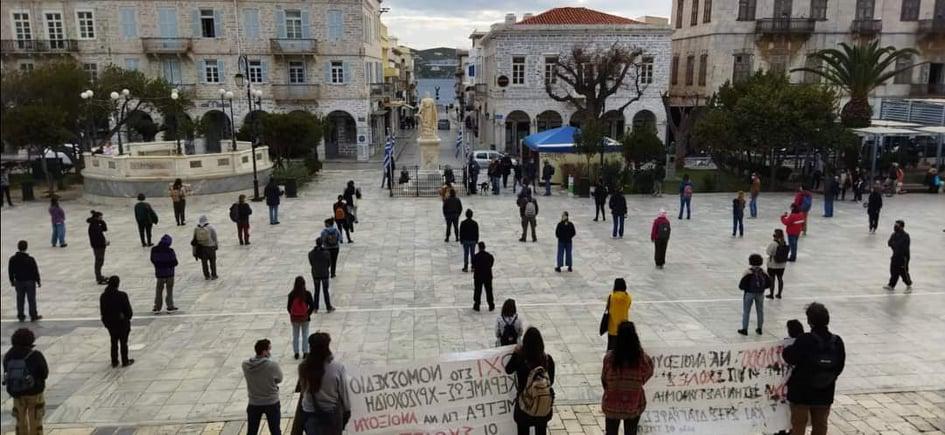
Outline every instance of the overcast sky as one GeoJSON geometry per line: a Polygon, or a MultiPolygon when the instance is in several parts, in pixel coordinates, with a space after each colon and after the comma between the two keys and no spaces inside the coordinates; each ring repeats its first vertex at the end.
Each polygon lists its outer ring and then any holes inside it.
{"type": "Polygon", "coordinates": [[[671,10],[670,0],[579,0],[568,2],[549,0],[385,0],[381,6],[390,8],[390,12],[383,14],[382,21],[388,25],[390,34],[399,38],[401,43],[417,49],[439,47],[468,48],[470,44],[468,37],[473,30],[487,31],[491,24],[503,21],[505,13],[515,13],[519,21],[524,13],[536,14],[555,7],[570,6],[580,6],[631,18],[647,15],[669,17],[671,10]]]}

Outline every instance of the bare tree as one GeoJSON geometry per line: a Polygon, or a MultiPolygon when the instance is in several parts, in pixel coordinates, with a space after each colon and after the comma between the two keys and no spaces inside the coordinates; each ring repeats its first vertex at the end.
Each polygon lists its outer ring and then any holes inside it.
{"type": "Polygon", "coordinates": [[[689,145],[689,140],[691,131],[699,112],[700,108],[699,102],[704,98],[697,94],[689,94],[673,96],[667,92],[661,95],[668,125],[675,140],[675,167],[678,171],[683,168],[689,145]],[[673,116],[672,107],[678,107],[678,118],[673,116]]]}

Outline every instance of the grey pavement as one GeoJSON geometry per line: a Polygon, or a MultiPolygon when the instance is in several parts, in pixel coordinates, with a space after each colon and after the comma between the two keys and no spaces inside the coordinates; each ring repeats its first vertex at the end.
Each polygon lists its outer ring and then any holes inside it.
{"type": "MultiPolygon", "coordinates": [[[[395,364],[450,352],[474,350],[493,346],[494,313],[471,311],[472,276],[462,273],[462,252],[457,243],[445,243],[438,199],[389,198],[379,187],[380,169],[334,170],[329,166],[294,199],[285,199],[280,210],[281,226],[267,226],[265,205],[253,204],[252,246],[239,246],[226,210],[236,196],[192,197],[188,202],[188,222],[207,213],[220,235],[219,281],[205,281],[188,248],[193,226],[175,227],[169,199],[156,197],[151,202],[162,219],[154,235],[172,234],[181,261],[174,293],[180,313],[151,315],[154,280],[147,249],[140,247],[132,215],[133,199],[93,205],[81,200],[65,202],[68,248],[50,248],[47,208],[41,201],[1,210],[0,252],[9,257],[19,239],[29,240],[44,277],[38,296],[42,321],[31,325],[52,368],[47,388],[47,422],[55,425],[180,424],[237,420],[244,414],[246,394],[239,363],[250,356],[255,339],[273,339],[273,355],[287,373],[282,403],[290,403],[296,378],[285,301],[295,275],[310,276],[306,256],[346,179],[356,180],[364,192],[354,244],[342,246],[338,277],[332,284],[332,298],[339,311],[314,316],[312,329],[331,332],[337,359],[350,366],[395,364]],[[125,370],[109,367],[108,335],[98,320],[98,297],[102,288],[94,283],[84,220],[92,207],[103,211],[110,230],[104,273],[120,275],[136,312],[131,334],[132,356],[138,362],[125,370]]],[[[878,235],[868,235],[865,209],[853,202],[838,203],[834,218],[826,219],[813,212],[808,236],[801,238],[798,262],[788,267],[784,300],[766,301],[765,335],[738,336],[741,302],[737,281],[750,253],[762,251],[791,195],[762,193],[759,220],[746,220],[746,237],[730,238],[730,194],[697,194],[693,200],[693,220],[674,220],[666,269],[653,268],[649,226],[660,206],[676,212],[677,197],[629,196],[630,215],[624,240],[610,239],[610,223],[592,223],[593,202],[561,193],[539,198],[538,243],[518,243],[520,227],[512,193],[505,190],[501,196],[462,197],[465,206],[474,208],[484,242],[497,258],[495,284],[497,303],[513,296],[528,324],[539,327],[558,364],[557,392],[560,404],[587,404],[600,400],[599,371],[605,340],[596,333],[605,298],[615,277],[626,277],[634,300],[631,314],[645,346],[681,346],[783,338],[786,320],[803,317],[804,306],[817,299],[831,308],[831,328],[847,342],[848,361],[838,389],[844,393],[945,390],[945,290],[943,196],[907,195],[886,199],[878,235]],[[885,291],[889,252],[885,242],[896,218],[903,218],[912,237],[912,273],[916,283],[912,294],[885,291]],[[554,226],[565,209],[570,212],[577,229],[574,273],[554,273],[554,226]]],[[[0,344],[5,352],[16,323],[13,288],[5,286],[0,294],[0,344]]],[[[11,399],[1,392],[3,427],[9,427],[11,399]]],[[[452,155],[453,143],[444,139],[443,153],[452,155]]]]}

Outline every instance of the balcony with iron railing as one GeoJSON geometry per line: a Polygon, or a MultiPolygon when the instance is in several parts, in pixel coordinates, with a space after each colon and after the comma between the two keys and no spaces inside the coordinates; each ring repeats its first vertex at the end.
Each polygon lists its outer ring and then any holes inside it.
{"type": "Polygon", "coordinates": [[[298,84],[271,84],[271,90],[272,96],[275,101],[313,101],[318,100],[320,92],[320,86],[317,84],[302,83],[298,84]]]}
{"type": "Polygon", "coordinates": [[[814,32],[816,21],[812,18],[795,18],[770,18],[758,19],[756,22],[756,33],[767,35],[808,35],[814,32]]]}
{"type": "Polygon", "coordinates": [[[272,52],[276,54],[291,55],[313,55],[317,53],[317,39],[301,39],[279,38],[270,39],[270,47],[272,52]]]}
{"type": "Polygon", "coordinates": [[[190,52],[192,48],[192,38],[174,38],[152,37],[141,38],[143,51],[147,54],[184,54],[190,52]]]}
{"type": "Polygon", "coordinates": [[[910,96],[917,97],[945,97],[945,83],[926,83],[924,84],[912,84],[910,90],[910,96]]]}
{"type": "Polygon", "coordinates": [[[924,19],[918,21],[917,33],[925,35],[945,35],[945,18],[936,18],[934,19],[924,19]]]}
{"type": "Polygon", "coordinates": [[[882,20],[878,19],[854,19],[851,24],[851,32],[855,34],[864,35],[875,35],[881,33],[882,29],[882,20]]]}
{"type": "Polygon", "coordinates": [[[78,52],[78,41],[70,39],[53,39],[49,40],[33,39],[28,40],[22,39],[15,39],[13,40],[4,40],[0,41],[0,51],[3,55],[22,54],[26,55],[33,54],[64,54],[78,52]]]}

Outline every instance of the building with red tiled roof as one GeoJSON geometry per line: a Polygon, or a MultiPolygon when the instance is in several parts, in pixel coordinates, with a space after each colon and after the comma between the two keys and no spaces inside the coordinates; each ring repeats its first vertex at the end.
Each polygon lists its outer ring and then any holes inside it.
{"type": "Polygon", "coordinates": [[[525,18],[516,24],[523,25],[612,25],[635,24],[642,24],[642,23],[631,19],[602,12],[582,7],[561,7],[551,9],[540,14],[525,18]]]}

